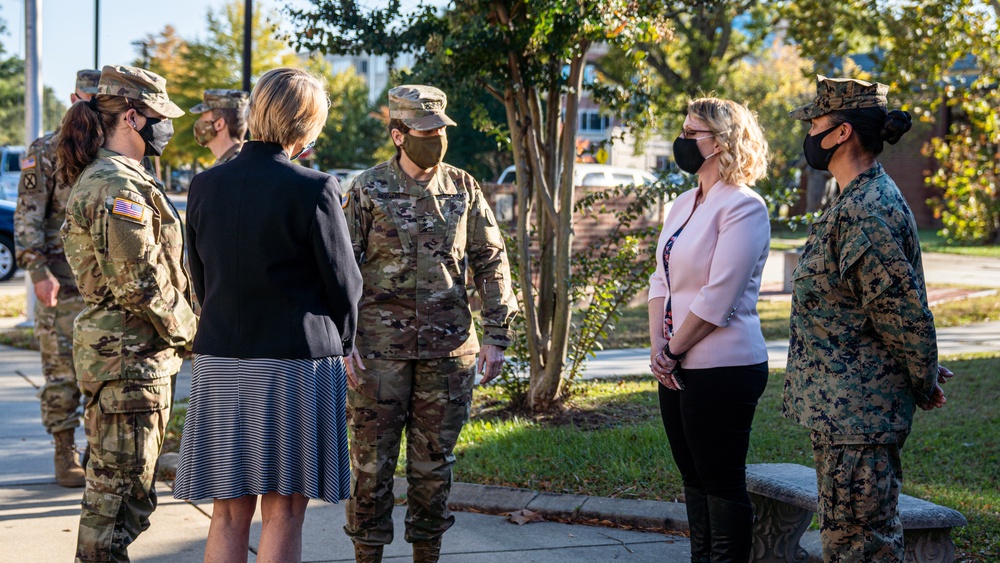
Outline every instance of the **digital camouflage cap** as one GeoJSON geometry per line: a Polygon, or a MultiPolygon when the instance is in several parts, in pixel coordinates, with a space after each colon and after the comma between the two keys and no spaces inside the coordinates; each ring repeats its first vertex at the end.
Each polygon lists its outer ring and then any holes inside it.
{"type": "Polygon", "coordinates": [[[118,96],[141,101],[160,114],[171,119],[182,116],[184,112],[175,104],[169,100],[166,89],[166,82],[164,78],[154,73],[144,69],[120,65],[108,65],[103,67],[98,87],[98,94],[118,96]]]}
{"type": "Polygon", "coordinates": [[[814,101],[790,112],[790,116],[796,119],[806,121],[825,115],[833,111],[879,107],[887,108],[887,100],[888,86],[880,83],[872,83],[860,80],[848,78],[828,78],[818,74],[817,79],[817,95],[814,101]]]}
{"type": "Polygon", "coordinates": [[[420,131],[431,130],[446,126],[456,126],[455,122],[445,114],[447,98],[444,92],[435,87],[423,85],[404,85],[391,89],[388,94],[390,119],[400,119],[408,128],[420,131]]]}
{"type": "Polygon", "coordinates": [[[76,90],[85,94],[98,94],[98,86],[101,75],[101,71],[90,69],[77,71],[76,80],[76,90]]]}
{"type": "Polygon", "coordinates": [[[203,102],[188,110],[192,113],[198,114],[215,109],[241,109],[246,107],[248,103],[249,95],[245,92],[241,90],[219,89],[204,90],[203,102]]]}

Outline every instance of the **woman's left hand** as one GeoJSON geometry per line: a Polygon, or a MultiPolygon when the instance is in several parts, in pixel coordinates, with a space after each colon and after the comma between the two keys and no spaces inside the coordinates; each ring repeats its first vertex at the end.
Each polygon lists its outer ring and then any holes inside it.
{"type": "Polygon", "coordinates": [[[660,351],[652,351],[651,355],[650,369],[656,379],[662,384],[669,389],[677,391],[682,389],[674,376],[674,372],[679,368],[678,362],[667,357],[660,351]]]}

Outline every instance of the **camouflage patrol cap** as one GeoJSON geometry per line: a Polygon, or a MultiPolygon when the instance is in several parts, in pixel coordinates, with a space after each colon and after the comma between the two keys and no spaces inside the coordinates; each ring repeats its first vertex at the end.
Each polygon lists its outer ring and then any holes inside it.
{"type": "Polygon", "coordinates": [[[76,80],[76,91],[77,91],[87,94],[98,94],[98,86],[101,75],[101,71],[89,69],[77,71],[76,80]]]}
{"type": "Polygon", "coordinates": [[[118,96],[141,101],[160,114],[168,118],[176,118],[181,116],[185,113],[175,104],[169,100],[166,89],[166,82],[164,78],[154,73],[144,69],[120,65],[107,65],[103,67],[97,93],[107,95],[118,96]]]}
{"type": "Polygon", "coordinates": [[[204,90],[203,102],[188,110],[192,113],[200,114],[213,109],[236,109],[245,108],[248,102],[249,96],[247,93],[241,90],[218,89],[204,90]]]}
{"type": "Polygon", "coordinates": [[[818,74],[817,79],[817,95],[813,102],[798,108],[790,112],[790,116],[795,119],[806,121],[825,115],[833,111],[877,107],[886,108],[887,100],[888,86],[880,83],[872,83],[860,80],[847,78],[828,78],[818,74]]]}
{"type": "Polygon", "coordinates": [[[389,104],[389,115],[391,119],[399,119],[409,128],[420,131],[431,130],[446,126],[456,126],[455,122],[444,113],[447,103],[447,98],[444,92],[435,87],[423,85],[404,85],[391,89],[388,94],[389,104]]]}

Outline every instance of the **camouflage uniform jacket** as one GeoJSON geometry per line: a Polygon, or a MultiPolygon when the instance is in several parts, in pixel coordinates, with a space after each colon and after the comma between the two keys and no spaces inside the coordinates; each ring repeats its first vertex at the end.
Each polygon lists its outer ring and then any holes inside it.
{"type": "Polygon", "coordinates": [[[54,278],[60,283],[60,290],[65,295],[77,294],[76,284],[72,271],[65,257],[60,231],[65,215],[66,203],[72,186],[58,184],[55,178],[57,132],[36,139],[31,145],[23,161],[18,192],[17,206],[14,218],[15,228],[15,241],[18,265],[25,270],[36,283],[48,278],[54,278]]]}
{"type": "Polygon", "coordinates": [[[507,348],[512,342],[511,323],[517,311],[507,256],[499,227],[477,182],[464,171],[442,163],[425,187],[403,173],[395,157],[362,173],[355,179],[344,203],[355,255],[365,283],[359,313],[356,343],[363,357],[385,359],[429,359],[478,353],[478,344],[466,287],[467,269],[471,267],[473,278],[483,300],[484,343],[507,348]]]}
{"type": "Polygon", "coordinates": [[[242,142],[238,142],[231,147],[220,157],[216,161],[212,166],[217,166],[223,164],[232,160],[239,154],[242,148],[243,144],[242,142]]]}
{"type": "Polygon", "coordinates": [[[183,266],[183,231],[179,217],[154,178],[138,162],[102,148],[96,160],[84,170],[71,191],[62,232],[67,256],[87,306],[76,320],[74,332],[74,351],[76,370],[80,381],[159,378],[176,374],[181,366],[183,350],[190,349],[195,332],[196,318],[192,310],[189,277],[183,266]]]}
{"type": "Polygon", "coordinates": [[[851,182],[832,205],[812,226],[809,238],[794,272],[790,343],[784,391],[784,415],[818,432],[833,435],[873,435],[909,430],[915,405],[926,402],[935,382],[938,363],[936,337],[932,313],[928,307],[915,220],[899,189],[878,163],[851,182]]]}

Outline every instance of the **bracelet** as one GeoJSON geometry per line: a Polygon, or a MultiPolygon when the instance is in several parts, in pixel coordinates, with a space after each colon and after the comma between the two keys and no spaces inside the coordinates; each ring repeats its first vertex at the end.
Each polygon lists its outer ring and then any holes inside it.
{"type": "Polygon", "coordinates": [[[668,358],[672,360],[677,362],[681,361],[684,357],[686,353],[678,354],[680,355],[674,354],[669,350],[669,342],[662,348],[662,353],[668,358]]]}

